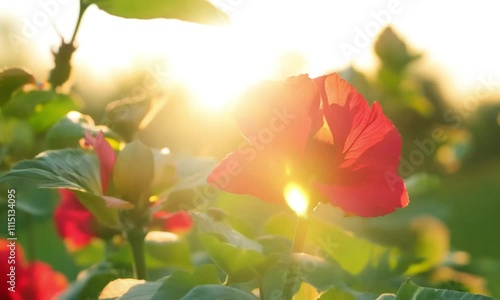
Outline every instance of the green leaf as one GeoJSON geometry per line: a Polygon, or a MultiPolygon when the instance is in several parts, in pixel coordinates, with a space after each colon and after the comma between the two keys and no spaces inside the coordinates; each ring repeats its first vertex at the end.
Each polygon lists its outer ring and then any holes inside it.
{"type": "Polygon", "coordinates": [[[177,235],[169,232],[152,231],[147,234],[145,241],[146,263],[148,268],[154,269],[155,268],[168,267],[172,267],[172,266],[184,269],[191,269],[192,267],[189,244],[186,239],[179,239],[177,235]]]}
{"type": "MultiPolygon", "coordinates": [[[[349,293],[338,288],[332,288],[326,291],[327,292],[322,293],[318,300],[357,300],[355,296],[349,293]]],[[[373,297],[372,299],[369,300],[373,300],[373,297]]]]}
{"type": "Polygon", "coordinates": [[[143,299],[146,297],[151,297],[158,289],[161,285],[161,282],[158,281],[154,282],[145,282],[145,280],[140,280],[129,278],[121,278],[109,282],[101,292],[99,296],[99,300],[112,299],[124,300],[126,299],[130,300],[135,299],[143,299]]]}
{"type": "Polygon", "coordinates": [[[38,90],[33,90],[28,92],[20,91],[13,94],[11,98],[4,106],[2,110],[5,115],[11,116],[19,118],[29,118],[34,112],[42,109],[43,105],[50,102],[59,99],[69,98],[67,95],[59,94],[52,91],[38,90]]]}
{"type": "MultiPolygon", "coordinates": [[[[286,277],[288,269],[288,264],[279,262],[267,269],[261,280],[262,283],[260,287],[260,291],[263,299],[282,299],[283,295],[283,291],[286,277]]],[[[298,290],[298,284],[294,287],[298,290]]]]}
{"type": "Polygon", "coordinates": [[[427,194],[430,192],[436,191],[440,185],[440,181],[438,177],[430,175],[426,173],[418,173],[411,176],[405,180],[405,184],[407,188],[408,192],[412,197],[427,194]]]}
{"type": "MultiPolygon", "coordinates": [[[[311,251],[317,251],[318,247],[340,264],[343,269],[354,275],[359,274],[368,268],[377,268],[388,260],[393,268],[397,267],[399,259],[401,259],[398,249],[385,247],[371,242],[363,238],[357,237],[350,232],[315,218],[311,218],[310,228],[307,238],[307,245],[311,251]]],[[[267,233],[286,236],[291,239],[293,235],[295,223],[295,215],[282,214],[271,218],[265,225],[263,230],[267,233]]]]}
{"type": "Polygon", "coordinates": [[[319,257],[317,257],[303,253],[294,253],[292,256],[292,262],[298,270],[298,274],[301,279],[319,290],[323,291],[333,287],[344,287],[346,281],[350,279],[350,275],[337,263],[332,262],[319,257]]]}
{"type": "MultiPolygon", "coordinates": [[[[363,293],[351,290],[347,288],[330,288],[322,294],[317,300],[374,300],[376,296],[372,294],[368,293],[363,293]]],[[[377,300],[381,300],[386,298],[382,298],[378,297],[377,300]]],[[[388,300],[392,298],[386,299],[388,300]]]]}
{"type": "Polygon", "coordinates": [[[215,220],[210,216],[196,212],[191,212],[192,219],[196,224],[199,232],[201,233],[200,238],[204,245],[210,257],[214,262],[218,266],[228,275],[231,282],[242,282],[250,280],[261,274],[278,260],[279,255],[264,255],[262,245],[244,236],[240,233],[236,231],[223,221],[215,220]]]}
{"type": "Polygon", "coordinates": [[[52,212],[56,205],[59,197],[57,192],[50,190],[34,188],[34,187],[25,186],[17,190],[19,191],[18,199],[19,199],[16,203],[16,207],[21,210],[30,214],[38,216],[49,216],[52,212]]]}
{"type": "Polygon", "coordinates": [[[229,225],[222,221],[216,221],[211,217],[205,214],[192,211],[190,214],[194,222],[195,222],[200,233],[205,233],[214,234],[222,238],[226,242],[239,248],[251,250],[258,253],[262,253],[263,249],[262,245],[254,241],[249,239],[233,229],[229,225]]]}
{"type": "Polygon", "coordinates": [[[216,236],[209,234],[200,235],[200,237],[210,257],[218,267],[220,267],[229,277],[229,281],[234,282],[243,282],[251,280],[261,274],[272,265],[273,262],[277,260],[275,256],[271,256],[267,257],[260,253],[250,249],[241,248],[232,244],[220,241],[216,236]]]}
{"type": "Polygon", "coordinates": [[[202,300],[225,299],[252,300],[257,300],[257,298],[253,295],[238,289],[230,287],[219,285],[206,285],[196,287],[183,297],[182,296],[181,300],[202,300]]]}
{"type": "Polygon", "coordinates": [[[124,294],[117,300],[128,300],[149,299],[146,297],[154,295],[161,285],[161,282],[157,281],[158,282],[147,282],[133,287],[124,294]]]}
{"type": "Polygon", "coordinates": [[[0,72],[0,105],[2,105],[8,101],[13,93],[24,85],[29,83],[36,84],[35,78],[29,73],[24,70],[17,68],[13,68],[9,69],[5,69],[0,72]]]}
{"type": "Polygon", "coordinates": [[[161,18],[172,19],[177,19],[185,21],[206,24],[223,24],[228,22],[228,16],[208,1],[204,0],[147,0],[143,1],[135,0],[130,0],[126,1],[120,0],[94,0],[88,2],[97,4],[98,7],[110,14],[126,18],[147,19],[161,18]]]}
{"type": "Polygon", "coordinates": [[[107,207],[106,203],[102,197],[100,196],[85,192],[79,191],[74,191],[82,205],[93,214],[96,219],[103,225],[112,228],[118,228],[120,223],[117,210],[107,207]]]}
{"type": "Polygon", "coordinates": [[[482,295],[472,294],[461,292],[454,291],[420,287],[409,280],[403,284],[398,291],[396,296],[396,300],[405,300],[409,299],[416,300],[433,300],[437,299],[444,300],[494,300],[494,298],[482,295]]]}
{"type": "Polygon", "coordinates": [[[181,270],[176,271],[170,276],[166,278],[156,292],[153,297],[148,298],[154,300],[179,300],[190,291],[190,290],[199,285],[204,285],[219,284],[217,269],[214,265],[201,265],[196,268],[193,273],[181,270]]]}
{"type": "Polygon", "coordinates": [[[10,118],[6,120],[0,119],[0,136],[0,145],[2,144],[6,146],[3,150],[10,156],[12,161],[17,161],[26,157],[31,157],[33,154],[33,150],[35,147],[35,135],[30,125],[26,120],[22,120],[10,118]]]}
{"type": "Polygon", "coordinates": [[[64,188],[72,190],[76,193],[80,201],[87,209],[91,211],[98,221],[104,225],[110,227],[117,227],[119,223],[117,211],[106,207],[105,201],[101,196],[101,186],[98,162],[95,156],[78,149],[66,149],[62,150],[52,150],[41,153],[34,159],[21,161],[14,166],[12,170],[0,177],[0,182],[9,182],[15,186],[24,185],[30,185],[41,188],[59,189],[64,188]]]}
{"type": "Polygon", "coordinates": [[[96,157],[78,149],[65,149],[63,150],[51,150],[41,153],[34,159],[21,161],[14,166],[12,170],[0,177],[0,182],[4,182],[8,181],[14,183],[28,184],[42,188],[65,188],[98,194],[100,194],[101,188],[99,170],[96,157]]]}
{"type": "Polygon", "coordinates": [[[78,280],[72,283],[64,293],[58,296],[58,299],[63,300],[76,300],[97,299],[98,296],[103,288],[111,281],[119,277],[116,271],[110,268],[109,264],[99,264],[86,270],[80,275],[78,280]]]}
{"type": "Polygon", "coordinates": [[[387,293],[381,295],[375,300],[394,300],[396,299],[396,295],[387,293]]]}
{"type": "Polygon", "coordinates": [[[207,179],[209,175],[217,163],[214,159],[202,157],[188,157],[184,156],[176,157],[172,157],[173,162],[172,163],[176,172],[177,180],[173,186],[159,195],[168,195],[167,201],[164,205],[164,209],[168,211],[177,211],[181,209],[193,208],[205,202],[210,198],[214,199],[218,195],[218,191],[213,192],[215,188],[208,188],[207,179]],[[186,192],[195,197],[184,198],[186,192]]]}
{"type": "Polygon", "coordinates": [[[411,265],[406,271],[404,275],[415,275],[429,270],[443,263],[449,253],[450,243],[450,234],[448,228],[438,219],[428,216],[424,216],[417,218],[411,222],[411,228],[415,235],[414,255],[421,260],[420,261],[411,265]]]}
{"type": "Polygon", "coordinates": [[[70,97],[66,95],[59,95],[50,102],[42,106],[31,115],[29,119],[30,124],[36,133],[43,132],[49,128],[69,112],[75,110],[79,108],[79,105],[70,97]]]}
{"type": "Polygon", "coordinates": [[[118,133],[125,138],[126,141],[131,141],[138,130],[146,127],[148,122],[153,118],[150,115],[158,111],[158,109],[153,109],[155,103],[160,101],[156,101],[151,97],[146,97],[142,99],[126,98],[114,101],[107,104],[104,120],[104,123],[113,128],[118,133]]]}
{"type": "Polygon", "coordinates": [[[120,139],[117,135],[108,128],[104,126],[96,126],[92,118],[88,116],[72,110],[71,112],[54,124],[47,132],[47,139],[51,149],[55,149],[71,147],[78,147],[80,139],[84,137],[87,130],[94,136],[100,131],[102,131],[106,137],[119,141],[120,139]]]}
{"type": "Polygon", "coordinates": [[[385,67],[399,72],[405,68],[408,64],[414,60],[419,58],[421,56],[412,53],[408,49],[406,44],[394,31],[391,27],[387,27],[379,36],[374,46],[374,50],[377,55],[382,61],[385,67]]]}

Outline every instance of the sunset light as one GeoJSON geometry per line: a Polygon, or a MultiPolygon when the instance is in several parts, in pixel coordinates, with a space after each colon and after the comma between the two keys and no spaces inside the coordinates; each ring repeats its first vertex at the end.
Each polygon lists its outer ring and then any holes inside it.
{"type": "Polygon", "coordinates": [[[301,216],[305,216],[308,209],[309,201],[308,197],[302,189],[296,184],[291,183],[287,185],[284,192],[286,201],[289,206],[297,215],[301,216]]]}
{"type": "Polygon", "coordinates": [[[161,299],[172,296],[177,299],[303,300],[342,299],[500,300],[500,240],[493,237],[491,229],[500,227],[500,69],[498,33],[500,1],[364,0],[353,1],[301,0],[0,0],[0,213],[4,230],[0,231],[0,299],[161,299]]]}

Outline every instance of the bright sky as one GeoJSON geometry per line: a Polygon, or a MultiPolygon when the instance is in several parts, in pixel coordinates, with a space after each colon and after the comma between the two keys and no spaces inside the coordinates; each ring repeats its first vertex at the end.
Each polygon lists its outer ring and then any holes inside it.
{"type": "MultiPolygon", "coordinates": [[[[172,76],[198,94],[205,103],[219,102],[231,99],[250,84],[261,79],[275,76],[277,61],[284,54],[301,54],[306,59],[301,72],[317,75],[353,64],[368,71],[374,62],[371,45],[382,26],[391,23],[415,50],[426,53],[428,69],[448,78],[446,89],[457,96],[477,87],[483,77],[500,83],[500,43],[498,37],[500,2],[495,0],[462,1],[400,0],[352,0],[348,1],[320,0],[212,0],[216,4],[227,8],[233,24],[228,27],[212,27],[167,20],[136,21],[109,16],[94,6],[88,9],[83,20],[78,38],[79,49],[74,58],[75,67],[82,65],[94,70],[96,76],[107,76],[109,70],[119,70],[126,69],[136,63],[139,57],[153,58],[164,63],[172,68],[172,76]],[[356,53],[348,57],[341,48],[348,44],[356,48],[356,53]]],[[[32,23],[31,30],[17,50],[33,54],[34,49],[44,55],[47,70],[51,64],[49,48],[55,48],[60,40],[49,22],[44,22],[43,15],[51,15],[54,24],[66,38],[70,38],[76,18],[77,0],[26,0],[20,1],[0,0],[0,16],[13,19],[25,30],[32,23]],[[42,8],[44,3],[55,3],[50,10],[42,8]]],[[[0,45],[0,56],[4,50],[5,45],[0,45]]]]}

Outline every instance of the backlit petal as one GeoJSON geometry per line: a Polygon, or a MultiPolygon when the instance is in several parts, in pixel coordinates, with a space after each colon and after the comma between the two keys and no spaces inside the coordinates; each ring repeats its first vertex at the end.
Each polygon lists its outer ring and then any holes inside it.
{"type": "Polygon", "coordinates": [[[102,131],[99,131],[94,139],[90,132],[86,132],[85,141],[93,147],[96,154],[98,158],[100,165],[100,169],[102,190],[103,194],[106,192],[116,159],[116,155],[110,144],[106,140],[102,131]]]}

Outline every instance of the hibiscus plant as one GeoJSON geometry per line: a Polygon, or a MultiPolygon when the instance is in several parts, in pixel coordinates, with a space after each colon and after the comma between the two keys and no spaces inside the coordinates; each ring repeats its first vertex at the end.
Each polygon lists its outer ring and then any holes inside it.
{"type": "Polygon", "coordinates": [[[13,293],[2,282],[1,299],[250,299],[280,300],[331,299],[464,299],[479,300],[492,298],[448,285],[446,289],[437,289],[428,275],[433,269],[445,266],[449,251],[447,244],[437,250],[433,246],[446,239],[445,225],[432,217],[410,220],[398,213],[410,204],[409,195],[416,181],[405,182],[398,172],[402,148],[402,137],[380,103],[370,103],[349,83],[336,73],[313,78],[298,74],[282,81],[263,81],[249,88],[237,102],[233,116],[244,139],[220,161],[207,157],[191,156],[164,148],[156,148],[141,137],[141,132],[156,115],[152,94],[140,100],[122,99],[108,107],[109,122],[97,125],[91,116],[79,112],[81,105],[67,89],[76,34],[85,11],[92,4],[113,15],[138,19],[171,18],[206,24],[227,22],[227,16],[208,1],[80,1],[79,17],[72,39],[54,52],[55,65],[46,82],[40,83],[27,71],[17,68],[4,69],[0,74],[0,122],[11,137],[0,150],[0,187],[18,191],[18,205],[28,221],[42,214],[53,216],[53,230],[64,244],[64,253],[81,271],[77,278],[68,278],[45,262],[36,260],[32,245],[24,242],[9,250],[10,240],[0,239],[1,274],[11,272],[5,262],[15,253],[17,292],[13,293]],[[403,216],[399,224],[411,223],[411,230],[402,231],[416,240],[409,247],[369,239],[342,226],[338,219],[354,219],[362,222],[393,213],[403,216]],[[440,233],[436,241],[429,232],[440,233]],[[26,259],[22,251],[28,251],[30,259],[26,259]],[[128,113],[117,117],[124,108],[128,113]]]}

